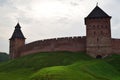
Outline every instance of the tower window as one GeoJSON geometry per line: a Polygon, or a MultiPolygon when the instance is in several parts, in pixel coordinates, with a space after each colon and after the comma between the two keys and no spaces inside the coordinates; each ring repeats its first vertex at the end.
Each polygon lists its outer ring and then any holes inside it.
{"type": "Polygon", "coordinates": [[[103,31],[101,31],[101,34],[103,34],[103,31]]]}
{"type": "Polygon", "coordinates": [[[95,25],[93,25],[93,28],[95,28],[95,25]]]}
{"type": "Polygon", "coordinates": [[[97,39],[97,43],[99,41],[98,37],[97,39]]]}
{"type": "Polygon", "coordinates": [[[96,35],[96,32],[94,30],[94,35],[96,35]]]}
{"type": "Polygon", "coordinates": [[[89,25],[89,29],[91,29],[91,25],[89,25]]]}
{"type": "Polygon", "coordinates": [[[103,28],[102,24],[101,27],[102,28],[103,28]]]}
{"type": "Polygon", "coordinates": [[[104,27],[107,28],[107,26],[104,27]]]}
{"type": "Polygon", "coordinates": [[[97,28],[100,28],[99,24],[98,26],[97,24],[97,28]]]}

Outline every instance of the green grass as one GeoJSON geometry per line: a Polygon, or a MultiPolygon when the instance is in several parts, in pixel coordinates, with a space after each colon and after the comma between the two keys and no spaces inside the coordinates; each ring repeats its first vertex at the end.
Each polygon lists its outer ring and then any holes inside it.
{"type": "Polygon", "coordinates": [[[120,55],[114,55],[101,60],[99,59],[94,59],[88,56],[83,52],[49,52],[46,52],[42,53],[34,54],[26,56],[13,60],[8,61],[3,63],[0,63],[0,80],[120,80],[120,55]]]}

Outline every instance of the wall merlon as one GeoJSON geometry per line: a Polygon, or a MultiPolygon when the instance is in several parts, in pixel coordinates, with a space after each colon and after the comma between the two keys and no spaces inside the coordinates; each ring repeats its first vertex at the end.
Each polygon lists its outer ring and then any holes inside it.
{"type": "Polygon", "coordinates": [[[22,40],[20,39],[19,38],[19,34],[17,38],[14,36],[15,39],[13,41],[11,38],[10,43],[10,54],[13,55],[13,59],[14,58],[18,55],[22,56],[26,55],[31,54],[42,52],[46,52],[61,51],[69,51],[73,52],[84,51],[89,55],[95,58],[100,57],[105,57],[112,54],[120,54],[120,39],[111,38],[111,24],[110,22],[111,16],[107,15],[104,11],[99,8],[99,6],[96,6],[92,12],[86,17],[85,18],[86,32],[86,36],[81,36],[65,37],[61,37],[49,39],[38,40],[27,44],[23,43],[25,42],[25,38],[23,36],[22,40]]]}
{"type": "Polygon", "coordinates": [[[41,52],[42,50],[42,52],[47,51],[66,51],[64,50],[69,51],[85,51],[86,41],[86,37],[84,36],[77,36],[73,37],[66,37],[58,38],[48,39],[35,41],[27,44],[20,49],[21,50],[21,54],[25,53],[24,54],[24,56],[26,51],[26,53],[33,52],[37,52],[37,51],[41,52]],[[80,46],[77,46],[78,45],[80,46]]]}

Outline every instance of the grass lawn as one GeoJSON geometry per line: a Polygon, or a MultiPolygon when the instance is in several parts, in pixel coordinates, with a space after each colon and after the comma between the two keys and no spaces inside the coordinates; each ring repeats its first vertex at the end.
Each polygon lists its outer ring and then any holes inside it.
{"type": "Polygon", "coordinates": [[[0,80],[120,80],[120,55],[114,55],[101,60],[99,59],[94,59],[88,56],[83,52],[43,52],[45,53],[40,53],[29,55],[13,60],[8,61],[6,62],[0,63],[0,80]]]}

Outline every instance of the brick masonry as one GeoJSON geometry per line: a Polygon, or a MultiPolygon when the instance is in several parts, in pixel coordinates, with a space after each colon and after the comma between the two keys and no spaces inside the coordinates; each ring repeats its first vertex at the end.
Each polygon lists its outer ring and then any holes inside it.
{"type": "Polygon", "coordinates": [[[112,54],[120,54],[120,39],[115,39],[111,38],[111,21],[110,23],[111,17],[109,16],[104,12],[97,6],[96,6],[92,13],[85,18],[86,32],[86,36],[80,37],[81,36],[75,37],[70,37],[58,38],[35,41],[27,44],[25,44],[25,38],[22,33],[20,29],[21,28],[19,24],[17,24],[16,28],[14,32],[15,32],[11,39],[10,40],[10,57],[14,59],[15,58],[20,57],[22,56],[31,54],[41,52],[45,52],[62,51],[67,51],[78,52],[83,51],[85,52],[92,57],[96,58],[98,56],[104,57],[108,56],[112,54]],[[101,12],[101,14],[98,13],[101,12]],[[17,32],[18,31],[20,32],[17,32]]]}
{"type": "Polygon", "coordinates": [[[65,37],[67,38],[62,38],[50,39],[37,41],[24,45],[21,49],[20,47],[20,51],[21,55],[19,56],[22,56],[34,53],[41,52],[45,52],[60,51],[70,51],[74,52],[81,51],[87,51],[85,50],[86,48],[86,37],[65,37]]]}

